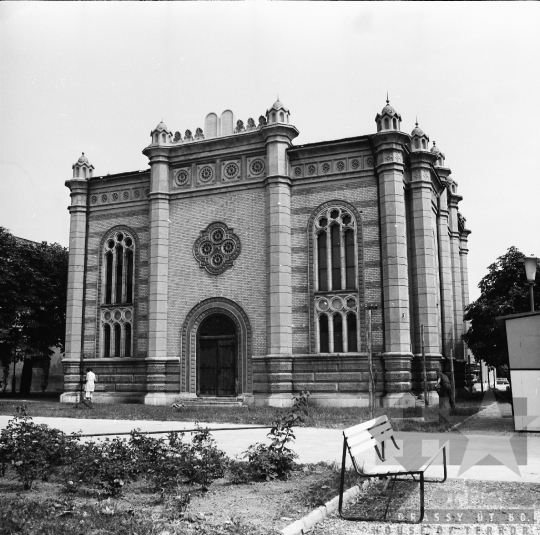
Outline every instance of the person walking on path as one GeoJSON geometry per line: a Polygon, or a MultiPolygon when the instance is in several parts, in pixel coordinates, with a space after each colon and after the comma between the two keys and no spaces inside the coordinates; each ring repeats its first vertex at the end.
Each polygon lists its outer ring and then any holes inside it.
{"type": "Polygon", "coordinates": [[[97,382],[96,374],[95,376],[92,368],[87,368],[85,388],[85,399],[88,401],[92,401],[92,396],[95,389],[95,382],[97,382]]]}
{"type": "Polygon", "coordinates": [[[437,370],[437,378],[436,389],[439,395],[440,401],[440,408],[448,409],[446,398],[448,398],[451,408],[454,409],[456,408],[454,397],[453,398],[451,383],[447,375],[446,375],[439,370],[437,370]]]}

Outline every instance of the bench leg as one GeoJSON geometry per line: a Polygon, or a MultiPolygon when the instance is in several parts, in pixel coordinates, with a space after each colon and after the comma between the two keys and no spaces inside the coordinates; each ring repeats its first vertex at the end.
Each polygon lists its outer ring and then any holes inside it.
{"type": "Polygon", "coordinates": [[[344,485],[345,478],[346,462],[347,449],[346,447],[346,439],[343,444],[342,467],[340,481],[339,502],[338,513],[342,516],[342,512],[343,501],[344,485]]]}
{"type": "Polygon", "coordinates": [[[421,523],[424,517],[424,511],[425,513],[424,506],[424,474],[422,471],[420,474],[420,517],[417,523],[421,523]]]}
{"type": "Polygon", "coordinates": [[[443,471],[444,476],[443,479],[430,479],[427,481],[431,483],[433,482],[442,483],[446,481],[447,477],[447,468],[446,451],[446,447],[443,447],[442,453],[443,453],[443,471]]]}

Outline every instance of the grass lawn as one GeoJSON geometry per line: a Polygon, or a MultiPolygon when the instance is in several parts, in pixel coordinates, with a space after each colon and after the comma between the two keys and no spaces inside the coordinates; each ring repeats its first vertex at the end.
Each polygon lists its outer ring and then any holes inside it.
{"type": "MultiPolygon", "coordinates": [[[[257,425],[271,425],[277,412],[288,410],[269,407],[246,407],[230,408],[208,407],[193,407],[176,410],[169,406],[149,406],[137,404],[94,404],[93,409],[76,408],[74,404],[68,404],[46,401],[28,403],[28,414],[33,417],[48,417],[137,420],[175,421],[257,425]]],[[[394,429],[400,431],[442,432],[483,408],[482,397],[459,401],[456,413],[450,416],[448,421],[439,421],[437,409],[426,411],[426,421],[413,420],[422,417],[422,408],[400,409],[396,408],[376,409],[375,416],[386,414],[390,417],[394,429]]],[[[369,419],[369,410],[365,408],[325,408],[310,405],[305,425],[309,427],[341,429],[352,426],[369,419]]],[[[0,400],[0,415],[14,415],[17,407],[24,402],[15,400],[0,400]]]]}
{"type": "MultiPolygon", "coordinates": [[[[205,493],[195,486],[179,487],[176,492],[163,498],[150,492],[141,482],[131,485],[120,499],[102,499],[92,490],[82,488],[75,494],[65,494],[56,482],[36,483],[32,490],[23,493],[18,482],[0,478],[0,534],[5,535],[99,535],[114,534],[127,535],[220,534],[271,535],[337,495],[339,486],[339,467],[326,464],[299,466],[289,480],[233,485],[226,479],[216,480],[205,493]]],[[[455,515],[464,510],[487,510],[496,514],[513,509],[531,510],[540,500],[540,485],[534,484],[449,480],[444,484],[426,484],[426,506],[428,520],[424,522],[425,529],[436,524],[430,516],[430,511],[437,510],[455,515]]],[[[381,482],[374,482],[349,508],[354,514],[381,513],[386,496],[381,482]]],[[[390,510],[392,519],[400,512],[410,515],[418,509],[418,484],[398,483],[390,510]]],[[[344,521],[333,515],[313,529],[312,534],[340,533],[340,535],[358,533],[363,524],[344,521]]],[[[352,475],[348,474],[346,487],[350,487],[358,482],[352,475]]],[[[529,527],[529,533],[536,533],[537,523],[529,527]]],[[[373,523],[369,527],[384,525],[373,523]]],[[[510,526],[506,524],[507,534],[510,526]]]]}

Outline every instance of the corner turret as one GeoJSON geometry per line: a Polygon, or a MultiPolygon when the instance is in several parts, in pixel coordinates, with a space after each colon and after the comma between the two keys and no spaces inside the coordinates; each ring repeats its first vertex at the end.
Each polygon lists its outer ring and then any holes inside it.
{"type": "Polygon", "coordinates": [[[290,114],[289,110],[282,104],[278,97],[276,101],[269,110],[266,111],[266,118],[267,124],[271,124],[282,123],[289,124],[289,120],[290,114]]]}
{"type": "Polygon", "coordinates": [[[157,126],[151,133],[152,140],[152,144],[159,145],[171,144],[172,132],[168,130],[167,126],[166,126],[162,120],[157,126]]]}
{"type": "Polygon", "coordinates": [[[401,116],[390,104],[387,93],[386,106],[382,110],[380,114],[377,114],[375,120],[377,124],[377,132],[390,130],[399,131],[401,123],[401,116]]]}
{"type": "Polygon", "coordinates": [[[415,126],[411,134],[411,152],[422,151],[428,151],[429,143],[429,137],[418,125],[418,121],[416,121],[415,126]]]}
{"type": "Polygon", "coordinates": [[[72,165],[73,173],[73,179],[87,179],[92,177],[93,175],[94,166],[89,163],[89,161],[83,151],[82,155],[75,164],[72,165]]]}

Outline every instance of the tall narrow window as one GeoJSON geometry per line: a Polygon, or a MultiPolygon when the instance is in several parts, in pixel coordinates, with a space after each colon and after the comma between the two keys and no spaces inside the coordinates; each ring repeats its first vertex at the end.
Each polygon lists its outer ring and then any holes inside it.
{"type": "Polygon", "coordinates": [[[102,285],[100,314],[102,327],[101,332],[102,339],[101,350],[101,357],[111,358],[131,357],[133,353],[133,327],[135,292],[134,284],[135,276],[135,241],[129,233],[124,231],[115,231],[109,234],[104,242],[102,255],[102,273],[101,277],[102,285]]]}
{"type": "Polygon", "coordinates": [[[384,121],[385,125],[385,129],[389,129],[390,127],[389,119],[387,117],[384,121]]]}
{"type": "Polygon", "coordinates": [[[126,253],[127,272],[126,291],[126,303],[132,303],[133,301],[133,250],[127,250],[126,253]]]}
{"type": "Polygon", "coordinates": [[[123,301],[122,297],[123,281],[123,256],[124,251],[122,246],[117,246],[117,255],[116,278],[116,296],[115,303],[122,303],[123,301]]]}
{"type": "Polygon", "coordinates": [[[116,323],[114,327],[114,345],[115,349],[114,353],[114,357],[119,358],[121,355],[121,327],[119,323],[116,323]]]}
{"type": "Polygon", "coordinates": [[[341,234],[339,225],[336,224],[331,226],[331,249],[332,253],[331,257],[332,261],[332,289],[337,290],[341,289],[341,234]]]}
{"type": "Polygon", "coordinates": [[[106,324],[105,323],[103,330],[103,357],[106,358],[110,358],[110,350],[111,334],[110,325],[106,324]]]}
{"type": "Polygon", "coordinates": [[[105,303],[110,304],[112,301],[112,287],[113,257],[113,253],[108,251],[105,255],[106,271],[105,294],[105,303]]]}
{"type": "Polygon", "coordinates": [[[320,291],[324,291],[328,290],[328,283],[327,260],[327,236],[326,232],[320,232],[317,237],[317,245],[318,267],[318,288],[320,291]]]}
{"type": "Polygon", "coordinates": [[[348,348],[348,352],[358,352],[357,343],[357,325],[356,316],[353,312],[347,315],[347,330],[348,348]]]}
{"type": "Polygon", "coordinates": [[[352,289],[356,287],[356,279],[355,256],[354,231],[351,228],[344,231],[345,243],[345,258],[346,280],[346,289],[352,289]]]}
{"type": "Polygon", "coordinates": [[[329,336],[328,321],[328,317],[325,313],[319,317],[319,323],[320,345],[320,353],[329,353],[329,336]]]}
{"type": "Polygon", "coordinates": [[[125,357],[130,359],[131,355],[131,324],[126,324],[125,327],[125,357]]]}
{"type": "Polygon", "coordinates": [[[313,215],[312,238],[314,263],[312,272],[316,274],[313,299],[315,328],[318,337],[315,344],[319,352],[324,353],[331,351],[337,353],[358,351],[358,334],[357,321],[359,306],[358,283],[359,277],[358,252],[358,224],[353,207],[345,208],[346,203],[340,204],[328,203],[313,215]]]}
{"type": "Polygon", "coordinates": [[[340,313],[334,314],[333,321],[333,332],[334,348],[334,352],[338,353],[343,352],[343,328],[342,317],[340,313]]]}

